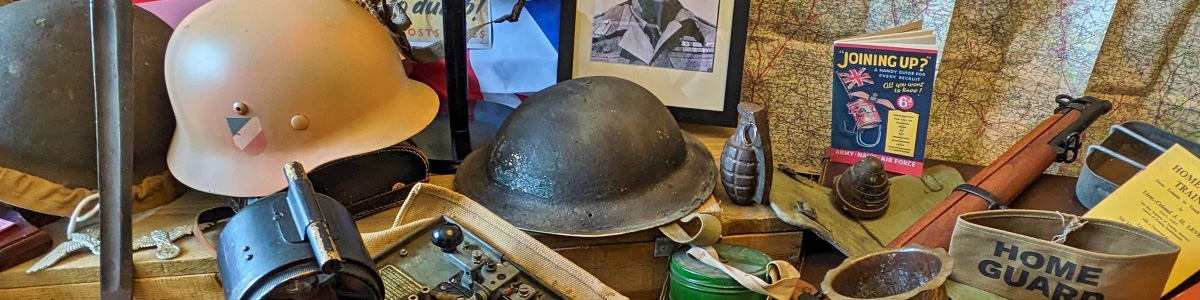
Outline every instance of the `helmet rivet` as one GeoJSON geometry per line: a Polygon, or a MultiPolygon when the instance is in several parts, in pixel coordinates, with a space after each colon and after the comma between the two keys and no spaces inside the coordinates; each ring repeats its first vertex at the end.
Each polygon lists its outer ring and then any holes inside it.
{"type": "Polygon", "coordinates": [[[309,124],[308,118],[302,115],[294,115],[291,120],[291,125],[293,129],[300,130],[304,130],[308,128],[309,124]]]}
{"type": "Polygon", "coordinates": [[[244,103],[238,102],[234,102],[233,107],[234,111],[239,115],[245,115],[248,111],[248,107],[244,103]]]}

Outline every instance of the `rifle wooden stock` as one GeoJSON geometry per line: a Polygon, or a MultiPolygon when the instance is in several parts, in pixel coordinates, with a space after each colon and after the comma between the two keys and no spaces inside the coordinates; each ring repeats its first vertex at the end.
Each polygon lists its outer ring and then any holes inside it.
{"type": "MultiPolygon", "coordinates": [[[[968,180],[967,184],[974,185],[995,195],[1001,204],[1008,205],[1057,159],[1058,155],[1052,141],[1066,130],[1083,130],[1098,117],[1106,113],[1111,106],[1107,101],[1096,100],[1090,106],[1099,106],[1091,114],[1077,109],[1061,110],[1045,120],[981,172],[968,180]]],[[[889,247],[901,247],[912,243],[934,248],[949,248],[950,238],[958,216],[964,213],[986,210],[991,203],[978,196],[962,191],[955,191],[887,245],[889,247]]]]}

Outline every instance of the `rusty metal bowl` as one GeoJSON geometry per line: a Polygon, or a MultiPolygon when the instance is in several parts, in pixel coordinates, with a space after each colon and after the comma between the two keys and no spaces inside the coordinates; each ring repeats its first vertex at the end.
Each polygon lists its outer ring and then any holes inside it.
{"type": "Polygon", "coordinates": [[[830,300],[859,300],[864,299],[897,300],[913,299],[920,300],[949,299],[943,286],[953,267],[953,261],[944,249],[932,249],[920,246],[907,246],[903,248],[887,248],[844,261],[839,267],[829,271],[820,287],[830,300]]]}

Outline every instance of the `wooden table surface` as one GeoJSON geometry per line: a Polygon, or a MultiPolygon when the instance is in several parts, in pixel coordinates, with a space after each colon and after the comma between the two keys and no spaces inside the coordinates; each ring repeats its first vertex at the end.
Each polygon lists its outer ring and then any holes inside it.
{"type": "MultiPolygon", "coordinates": [[[[541,241],[590,272],[615,289],[635,299],[656,299],[666,276],[666,258],[653,258],[654,240],[662,235],[656,231],[649,230],[605,238],[582,238],[545,235],[534,235],[541,241]]],[[[157,260],[151,250],[134,251],[135,270],[135,296],[145,299],[222,299],[222,290],[217,280],[217,267],[212,255],[202,250],[194,237],[185,237],[175,242],[184,250],[181,256],[171,260],[157,260]]],[[[53,267],[31,275],[23,273],[34,261],[28,262],[0,273],[0,299],[89,299],[97,297],[99,289],[98,255],[76,254],[65,259],[53,267]]],[[[744,207],[724,204],[723,188],[718,188],[713,192],[720,197],[711,197],[701,209],[719,216],[724,226],[725,242],[755,247],[777,258],[800,262],[801,242],[805,233],[778,220],[767,206],[744,207]]],[[[224,204],[216,196],[193,192],[170,204],[138,215],[133,218],[134,236],[146,235],[151,230],[168,228],[189,222],[196,212],[224,204]]],[[[733,128],[691,125],[684,124],[684,130],[696,135],[717,158],[725,141],[733,132],[733,128]]],[[[371,232],[390,228],[399,208],[394,208],[356,221],[361,232],[371,232]]],[[[56,244],[64,240],[64,222],[60,221],[44,227],[54,237],[56,244]]],[[[430,178],[430,184],[452,187],[453,175],[435,175],[430,178]]],[[[218,232],[209,232],[208,237],[215,242],[218,232]]]]}
{"type": "MultiPolygon", "coordinates": [[[[539,240],[590,272],[618,291],[634,299],[656,299],[666,275],[666,258],[653,258],[654,240],[662,235],[656,231],[651,230],[604,238],[582,238],[545,235],[534,235],[539,240]]],[[[723,190],[718,186],[712,198],[700,209],[717,215],[723,221],[724,242],[749,246],[763,251],[778,259],[788,260],[801,269],[803,279],[818,285],[826,272],[841,263],[846,258],[831,246],[810,233],[782,222],[765,206],[738,206],[727,203],[723,190]]],[[[179,258],[164,261],[153,258],[153,251],[146,250],[134,252],[135,268],[135,296],[145,299],[222,299],[222,290],[217,280],[215,258],[201,249],[195,238],[186,237],[176,242],[185,250],[179,258]]],[[[0,273],[0,299],[90,299],[98,296],[98,256],[79,254],[67,258],[54,267],[32,275],[24,274],[32,261],[0,273]]],[[[1044,175],[1013,203],[1015,207],[1057,210],[1073,213],[1086,211],[1073,198],[1074,178],[1044,175]]],[[[194,192],[168,205],[137,216],[133,220],[135,236],[189,221],[196,211],[223,204],[215,196],[194,192]]],[[[718,159],[725,140],[734,132],[732,128],[691,125],[684,124],[682,128],[698,137],[718,159]]],[[[356,221],[361,232],[379,231],[391,226],[398,207],[356,221]]],[[[932,161],[929,165],[950,164],[968,178],[983,167],[932,161]]],[[[838,174],[846,165],[831,164],[824,170],[803,168],[798,171],[815,174],[838,174]]],[[[59,221],[44,228],[54,236],[56,243],[62,241],[64,223],[59,221]]],[[[430,184],[452,187],[453,175],[435,175],[430,178],[430,184]]],[[[215,241],[217,232],[209,232],[210,239],[215,241]]],[[[791,180],[785,176],[775,180],[791,180]]]]}

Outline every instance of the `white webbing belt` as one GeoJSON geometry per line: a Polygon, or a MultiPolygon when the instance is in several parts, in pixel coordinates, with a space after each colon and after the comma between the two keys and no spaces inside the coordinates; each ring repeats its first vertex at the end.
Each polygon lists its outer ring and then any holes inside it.
{"type": "Polygon", "coordinates": [[[711,215],[693,213],[682,218],[677,222],[662,226],[658,229],[672,240],[678,243],[691,245],[687,252],[689,256],[717,269],[732,277],[743,286],[752,291],[769,296],[768,300],[790,300],[798,285],[804,293],[814,293],[818,291],[815,287],[801,280],[799,271],[790,262],[779,260],[771,261],[768,265],[768,280],[761,279],[721,262],[716,250],[710,246],[714,244],[721,238],[721,224],[719,219],[711,215]],[[700,230],[695,234],[688,234],[679,223],[693,220],[700,220],[700,230]]]}

